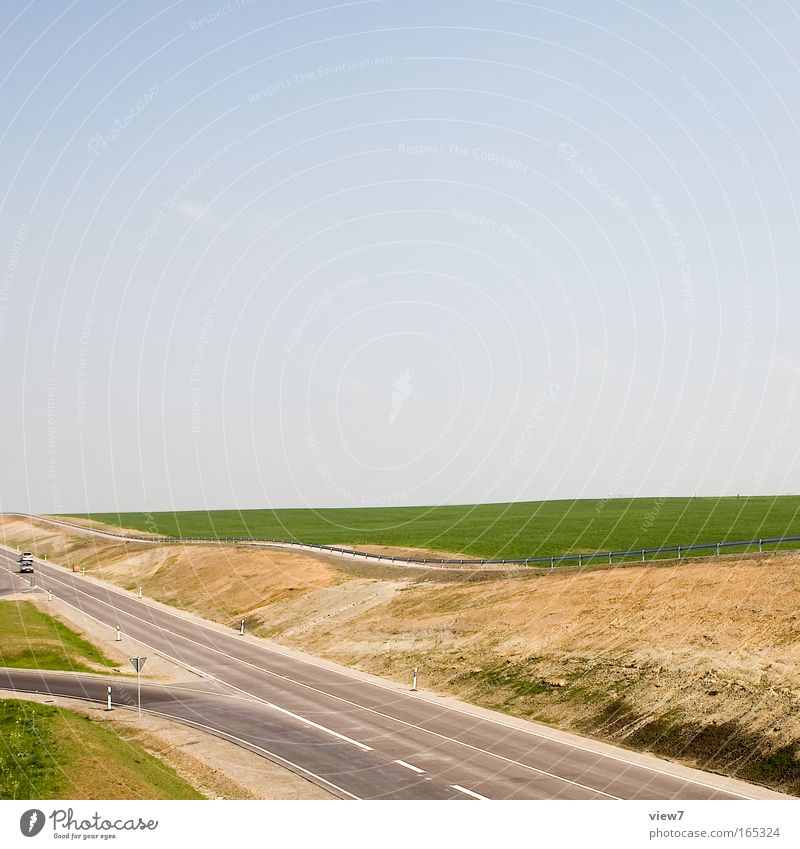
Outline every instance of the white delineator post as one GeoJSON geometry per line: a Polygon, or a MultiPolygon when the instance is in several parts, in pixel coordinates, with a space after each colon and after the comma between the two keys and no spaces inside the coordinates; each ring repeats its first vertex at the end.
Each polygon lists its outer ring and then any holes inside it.
{"type": "Polygon", "coordinates": [[[121,633],[121,629],[120,625],[116,625],[116,636],[115,641],[121,641],[122,638],[121,633]]]}
{"type": "Polygon", "coordinates": [[[108,685],[107,690],[107,705],[106,710],[112,710],[112,687],[108,685]]]}
{"type": "Polygon", "coordinates": [[[245,621],[243,618],[240,623],[240,635],[244,635],[245,631],[245,621]]]}
{"type": "Polygon", "coordinates": [[[138,597],[141,598],[142,598],[142,587],[140,586],[138,590],[138,597]]]}
{"type": "Polygon", "coordinates": [[[417,689],[418,667],[415,666],[413,672],[412,691],[416,691],[417,689]]]}

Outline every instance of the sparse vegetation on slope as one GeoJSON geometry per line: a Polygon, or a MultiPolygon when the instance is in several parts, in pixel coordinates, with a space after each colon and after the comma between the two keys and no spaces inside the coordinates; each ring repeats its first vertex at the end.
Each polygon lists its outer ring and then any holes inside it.
{"type": "Polygon", "coordinates": [[[8,667],[92,672],[116,669],[118,663],[109,659],[97,648],[61,622],[37,609],[30,601],[0,601],[0,665],[8,667]]]}
{"type": "Polygon", "coordinates": [[[0,800],[39,799],[199,799],[203,797],[173,770],[115,732],[71,711],[16,699],[0,700],[0,800]]]}

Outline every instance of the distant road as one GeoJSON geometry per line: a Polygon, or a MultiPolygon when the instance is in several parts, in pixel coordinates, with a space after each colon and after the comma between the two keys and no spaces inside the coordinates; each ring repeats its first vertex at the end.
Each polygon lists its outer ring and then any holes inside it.
{"type": "Polygon", "coordinates": [[[563,553],[551,556],[532,556],[527,558],[497,559],[415,557],[398,555],[382,554],[333,546],[286,540],[239,537],[176,537],[153,535],[148,536],[94,528],[59,519],[25,514],[3,514],[67,528],[76,532],[124,541],[149,544],[242,544],[308,551],[349,561],[359,561],[411,570],[462,570],[471,574],[498,577],[508,574],[537,571],[543,572],[569,564],[579,567],[604,564],[646,562],[648,557],[662,562],[679,560],[693,553],[709,552],[713,555],[730,554],[736,549],[757,547],[759,555],[766,546],[800,542],[800,536],[786,536],[662,546],[654,548],[643,548],[588,552],[576,554],[563,553]]]}
{"type": "MultiPolygon", "coordinates": [[[[143,706],[239,740],[345,798],[382,799],[694,799],[783,798],[761,788],[492,713],[446,698],[405,691],[395,685],[285,650],[134,595],[93,578],[85,577],[37,560],[36,585],[106,625],[113,634],[118,624],[126,636],[144,645],[143,654],[154,651],[202,674],[209,682],[207,687],[142,685],[143,706]]],[[[103,700],[106,683],[99,677],[5,670],[3,680],[8,686],[103,700]]],[[[26,577],[17,575],[17,553],[0,547],[0,588],[29,586],[26,577]]]]}

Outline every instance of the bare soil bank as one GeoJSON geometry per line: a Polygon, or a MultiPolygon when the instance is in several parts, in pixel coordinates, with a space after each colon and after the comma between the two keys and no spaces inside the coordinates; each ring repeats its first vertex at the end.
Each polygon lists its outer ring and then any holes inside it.
{"type": "Polygon", "coordinates": [[[420,666],[420,685],[527,718],[534,719],[800,795],[800,556],[792,554],[653,567],[637,567],[441,583],[383,569],[378,577],[344,571],[345,563],[315,555],[253,547],[124,545],[7,517],[0,522],[0,537],[64,563],[81,561],[95,574],[131,589],[142,586],[146,595],[230,625],[245,617],[251,630],[286,645],[400,681],[409,681],[412,667],[420,666]]]}

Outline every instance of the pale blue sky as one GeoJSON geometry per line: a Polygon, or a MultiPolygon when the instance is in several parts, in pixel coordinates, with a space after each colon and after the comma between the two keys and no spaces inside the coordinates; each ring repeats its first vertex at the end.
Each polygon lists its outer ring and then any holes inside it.
{"type": "Polygon", "coordinates": [[[798,188],[800,184],[800,7],[786,2],[355,2],[99,2],[4,4],[0,16],[0,91],[3,99],[0,315],[1,390],[7,407],[0,446],[0,509],[45,512],[219,507],[400,505],[608,496],[799,492],[798,435],[800,399],[798,188]]]}

